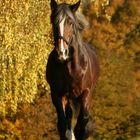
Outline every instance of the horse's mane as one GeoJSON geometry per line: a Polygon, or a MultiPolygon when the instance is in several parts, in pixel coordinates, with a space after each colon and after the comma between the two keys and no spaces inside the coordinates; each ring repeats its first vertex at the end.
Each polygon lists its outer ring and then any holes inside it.
{"type": "Polygon", "coordinates": [[[76,15],[77,25],[80,30],[84,30],[84,29],[89,27],[89,23],[88,22],[83,14],[79,12],[76,12],[76,15]]]}
{"type": "Polygon", "coordinates": [[[83,46],[82,48],[82,41],[83,43],[82,38],[82,33],[81,32],[85,29],[89,27],[89,24],[85,17],[82,13],[78,12],[76,12],[75,16],[76,14],[76,28],[78,28],[74,30],[78,30],[77,29],[79,30],[75,33],[77,33],[76,37],[79,45],[82,51],[84,48],[83,46]]]}

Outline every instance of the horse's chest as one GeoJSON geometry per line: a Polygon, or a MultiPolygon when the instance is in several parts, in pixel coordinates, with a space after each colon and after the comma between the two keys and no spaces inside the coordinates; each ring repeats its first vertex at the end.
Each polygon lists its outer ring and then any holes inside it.
{"type": "Polygon", "coordinates": [[[57,89],[58,90],[64,92],[68,92],[71,87],[71,79],[67,72],[68,71],[63,70],[59,70],[54,74],[56,75],[53,75],[55,80],[54,83],[55,81],[55,85],[57,89]]]}
{"type": "Polygon", "coordinates": [[[81,94],[82,90],[83,73],[80,71],[75,70],[70,71],[70,69],[66,66],[68,65],[64,65],[60,64],[62,65],[56,65],[56,68],[54,68],[50,70],[51,75],[50,78],[53,82],[51,82],[53,86],[60,94],[64,94],[68,93],[69,95],[69,96],[73,97],[77,97],[81,94]]]}
{"type": "Polygon", "coordinates": [[[74,80],[77,78],[74,78],[70,75],[66,72],[68,71],[61,71],[58,73],[56,73],[55,78],[55,83],[57,84],[55,84],[58,91],[64,93],[64,94],[68,93],[70,97],[74,98],[79,96],[81,93],[81,81],[74,80]]]}

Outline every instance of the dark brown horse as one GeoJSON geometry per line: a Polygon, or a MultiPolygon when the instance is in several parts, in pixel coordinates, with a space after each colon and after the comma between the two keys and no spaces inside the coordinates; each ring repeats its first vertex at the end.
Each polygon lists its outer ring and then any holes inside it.
{"type": "Polygon", "coordinates": [[[52,101],[57,110],[58,121],[57,125],[61,140],[86,140],[89,136],[89,132],[91,132],[91,117],[89,114],[89,110],[91,106],[92,98],[92,92],[96,84],[99,74],[99,66],[95,52],[93,47],[83,42],[81,34],[83,29],[88,25],[83,15],[76,12],[80,4],[80,1],[73,5],[68,4],[64,3],[58,5],[55,0],[51,0],[51,8],[52,12],[51,17],[51,22],[53,27],[54,39],[54,48],[50,54],[47,65],[46,76],[51,89],[51,93],[52,101]],[[80,107],[76,125],[73,133],[71,124],[72,116],[72,111],[70,103],[70,100],[74,101],[78,103],[80,107]]]}

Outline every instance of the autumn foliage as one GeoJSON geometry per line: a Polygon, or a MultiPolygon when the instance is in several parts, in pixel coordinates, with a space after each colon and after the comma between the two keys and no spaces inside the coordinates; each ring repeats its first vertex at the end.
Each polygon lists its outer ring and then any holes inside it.
{"type": "MultiPolygon", "coordinates": [[[[90,24],[90,28],[84,32],[84,39],[93,45],[96,49],[100,63],[100,78],[97,86],[93,94],[93,108],[91,111],[94,117],[96,125],[96,134],[95,139],[100,140],[140,140],[140,7],[140,0],[89,0],[85,1],[83,0],[80,11],[82,11],[85,15],[90,24]]],[[[50,1],[46,0],[1,0],[0,3],[0,122],[0,139],[14,140],[17,139],[23,140],[23,135],[22,130],[29,123],[25,122],[25,118],[28,118],[30,113],[30,109],[36,110],[29,106],[36,104],[40,104],[40,97],[47,93],[47,100],[50,108],[51,108],[49,94],[49,88],[45,78],[45,72],[48,55],[53,47],[52,34],[52,29],[50,23],[50,1]]],[[[76,2],[76,0],[71,1],[70,2],[76,2]]],[[[31,135],[30,132],[25,131],[31,135]]],[[[45,138],[48,140],[51,138],[45,138]]],[[[58,139],[56,134],[56,139],[58,139]]]]}

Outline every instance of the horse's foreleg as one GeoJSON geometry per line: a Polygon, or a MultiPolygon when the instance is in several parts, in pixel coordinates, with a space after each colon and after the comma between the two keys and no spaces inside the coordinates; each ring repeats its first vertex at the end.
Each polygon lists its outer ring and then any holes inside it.
{"type": "Polygon", "coordinates": [[[72,109],[70,105],[70,103],[67,97],[68,96],[63,96],[62,99],[63,109],[66,117],[67,125],[66,136],[68,140],[75,140],[75,137],[73,132],[71,123],[72,121],[72,109]]]}
{"type": "Polygon", "coordinates": [[[56,95],[58,94],[52,94],[52,101],[56,109],[58,119],[57,126],[59,132],[60,138],[60,140],[67,140],[66,136],[67,124],[67,120],[65,114],[65,112],[63,108],[62,98],[58,96],[56,95]]]}
{"type": "Polygon", "coordinates": [[[89,136],[87,133],[87,132],[86,128],[89,121],[89,111],[91,99],[90,94],[88,90],[87,90],[81,95],[83,95],[81,101],[81,105],[80,112],[78,117],[76,126],[74,131],[76,138],[76,140],[86,140],[89,136]]]}
{"type": "Polygon", "coordinates": [[[66,136],[68,139],[69,140],[75,140],[75,137],[73,132],[71,122],[72,124],[72,108],[71,108],[69,100],[68,101],[65,107],[65,112],[68,126],[67,127],[66,136]]]}

